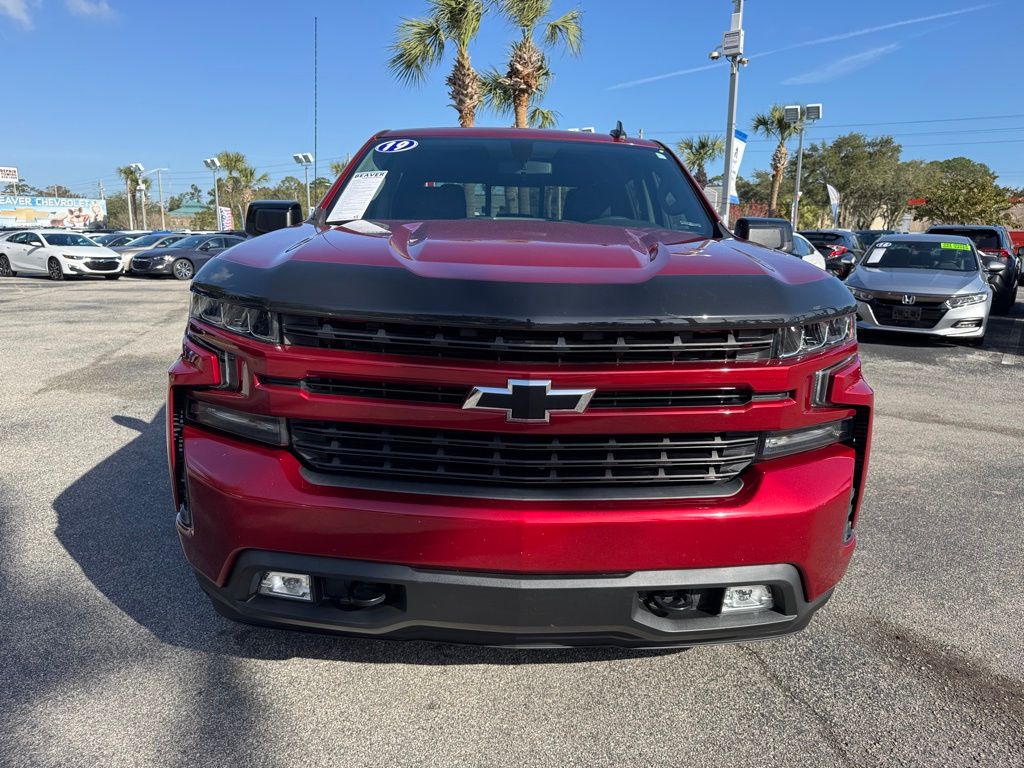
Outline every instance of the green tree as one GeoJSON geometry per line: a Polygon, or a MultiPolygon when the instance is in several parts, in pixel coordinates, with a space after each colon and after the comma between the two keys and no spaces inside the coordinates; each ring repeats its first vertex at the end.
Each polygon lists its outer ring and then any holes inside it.
{"type": "Polygon", "coordinates": [[[551,9],[551,0],[494,0],[496,7],[520,32],[520,38],[510,44],[507,69],[503,75],[493,68],[484,78],[485,96],[490,107],[499,113],[512,113],[515,127],[524,128],[534,125],[541,127],[551,123],[554,114],[540,108],[539,103],[548,88],[553,75],[543,48],[552,48],[560,45],[572,55],[579,55],[583,43],[582,10],[574,9],[544,24],[543,38],[539,46],[535,39],[535,33],[551,9]]]}
{"type": "Polygon", "coordinates": [[[127,211],[128,226],[135,229],[136,223],[134,219],[134,214],[138,212],[138,203],[137,194],[140,181],[137,170],[133,167],[129,165],[116,168],[117,173],[125,183],[126,187],[126,204],[130,204],[127,211]]]}
{"type": "Polygon", "coordinates": [[[928,164],[929,175],[922,190],[922,195],[927,201],[917,209],[920,215],[937,223],[960,224],[1001,224],[1009,221],[1010,197],[1008,190],[996,184],[996,176],[987,165],[972,161],[964,156],[941,161],[934,161],[928,164]]]}
{"type": "Polygon", "coordinates": [[[681,155],[685,165],[693,174],[695,179],[702,188],[708,185],[706,166],[723,156],[725,151],[725,143],[723,137],[711,135],[700,135],[700,136],[684,138],[677,143],[677,149],[681,155]]]}
{"type": "Polygon", "coordinates": [[[751,128],[754,134],[777,139],[778,143],[771,159],[772,177],[772,184],[769,201],[769,210],[768,215],[773,217],[778,215],[778,200],[784,173],[788,162],[788,151],[785,143],[799,132],[799,124],[790,123],[785,120],[784,109],[778,105],[773,105],[768,112],[755,114],[751,124],[751,128]]]}
{"type": "Polygon", "coordinates": [[[227,203],[232,209],[238,211],[238,222],[244,221],[246,208],[253,198],[255,188],[265,183],[270,177],[265,173],[258,173],[255,168],[249,165],[243,152],[223,151],[216,156],[225,172],[225,178],[218,180],[222,184],[221,205],[227,203]]]}
{"type": "Polygon", "coordinates": [[[460,127],[474,127],[475,113],[482,97],[480,76],[472,66],[469,51],[469,44],[477,35],[485,9],[484,0],[428,0],[429,15],[421,19],[404,18],[398,26],[388,65],[395,76],[406,84],[419,84],[425,80],[427,71],[439,62],[443,57],[446,44],[454,44],[456,52],[452,69],[446,80],[452,107],[458,112],[460,127]]]}
{"type": "Polygon", "coordinates": [[[341,175],[348,163],[348,160],[336,160],[330,162],[329,169],[332,175],[336,177],[341,175]]]}

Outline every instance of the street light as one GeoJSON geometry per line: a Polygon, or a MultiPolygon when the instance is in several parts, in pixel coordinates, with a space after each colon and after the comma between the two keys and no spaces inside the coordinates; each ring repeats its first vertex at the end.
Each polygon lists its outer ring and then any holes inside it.
{"type": "Polygon", "coordinates": [[[304,171],[307,202],[307,216],[311,208],[311,203],[308,173],[309,168],[313,163],[315,159],[313,153],[297,153],[293,154],[293,158],[296,163],[304,167],[304,171]]]}
{"type": "Polygon", "coordinates": [[[734,139],[736,128],[736,115],[738,96],[738,75],[740,66],[746,66],[748,60],[743,57],[744,32],[742,28],[743,0],[733,0],[734,9],[731,19],[730,29],[723,34],[723,41],[720,47],[709,54],[709,58],[714,61],[724,55],[730,62],[730,84],[727,117],[727,124],[722,193],[720,199],[720,213],[725,225],[729,225],[731,183],[734,171],[734,139]]]}
{"type": "Polygon", "coordinates": [[[807,123],[814,122],[822,118],[822,103],[803,105],[789,105],[784,108],[784,118],[787,123],[799,126],[799,134],[798,155],[794,196],[791,214],[791,222],[794,229],[798,228],[798,213],[800,196],[804,131],[807,123]]]}
{"type": "Polygon", "coordinates": [[[204,159],[203,164],[212,171],[213,177],[215,197],[215,221],[217,230],[221,229],[218,180],[218,171],[221,166],[220,161],[215,157],[204,159]]]}
{"type": "MultiPolygon", "coordinates": [[[[133,200],[134,196],[130,188],[129,179],[125,178],[126,188],[126,196],[128,200],[129,221],[131,229],[135,230],[135,223],[133,205],[133,200]]],[[[128,167],[134,170],[137,176],[145,169],[140,163],[131,163],[128,167]]]]}
{"type": "MultiPolygon", "coordinates": [[[[164,201],[162,190],[162,180],[161,173],[169,170],[169,168],[157,168],[146,172],[140,175],[145,176],[153,173],[157,173],[158,187],[159,203],[161,215],[161,230],[166,229],[164,201]]],[[[145,216],[145,209],[142,210],[145,216]]]]}

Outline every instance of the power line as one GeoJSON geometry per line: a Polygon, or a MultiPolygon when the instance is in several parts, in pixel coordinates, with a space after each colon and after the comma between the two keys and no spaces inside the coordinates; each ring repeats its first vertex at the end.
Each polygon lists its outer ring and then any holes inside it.
{"type": "MultiPolygon", "coordinates": [[[[938,123],[968,121],[1024,118],[1024,113],[1020,114],[996,115],[947,118],[937,118],[897,121],[885,121],[865,123],[828,123],[829,127],[843,128],[848,127],[862,127],[938,123]]],[[[676,134],[690,135],[706,133],[714,133],[721,129],[714,128],[700,130],[694,129],[680,130],[676,129],[670,130],[652,130],[648,133],[661,135],[676,134]]]]}

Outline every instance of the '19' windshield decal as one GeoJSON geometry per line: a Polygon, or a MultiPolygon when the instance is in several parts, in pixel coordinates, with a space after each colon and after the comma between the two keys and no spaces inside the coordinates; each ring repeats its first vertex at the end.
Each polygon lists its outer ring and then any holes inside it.
{"type": "Polygon", "coordinates": [[[388,153],[400,152],[412,149],[418,146],[418,142],[411,139],[399,139],[382,142],[375,147],[375,152],[388,153]]]}

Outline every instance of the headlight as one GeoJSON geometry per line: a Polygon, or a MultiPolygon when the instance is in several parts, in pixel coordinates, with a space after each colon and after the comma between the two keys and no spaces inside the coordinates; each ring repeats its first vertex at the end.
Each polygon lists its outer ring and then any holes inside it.
{"type": "Polygon", "coordinates": [[[268,310],[246,306],[209,297],[194,292],[191,298],[190,317],[226,330],[262,341],[277,343],[280,336],[277,316],[268,310]]]}
{"type": "Polygon", "coordinates": [[[81,260],[83,257],[79,255],[71,254],[62,254],[62,255],[65,259],[74,260],[81,260]]]}
{"type": "Polygon", "coordinates": [[[788,358],[812,353],[843,344],[855,338],[856,326],[853,314],[802,325],[787,326],[779,331],[778,357],[788,358]]]}
{"type": "Polygon", "coordinates": [[[760,459],[770,459],[819,448],[849,439],[852,433],[852,421],[848,419],[801,429],[766,433],[760,452],[760,459]]]}
{"type": "Polygon", "coordinates": [[[850,290],[855,299],[865,302],[869,302],[875,297],[871,293],[860,289],[854,288],[850,288],[850,290]]]}
{"type": "Polygon", "coordinates": [[[944,302],[944,306],[951,309],[975,304],[984,303],[988,297],[988,293],[976,293],[954,296],[951,297],[944,302]]]}

